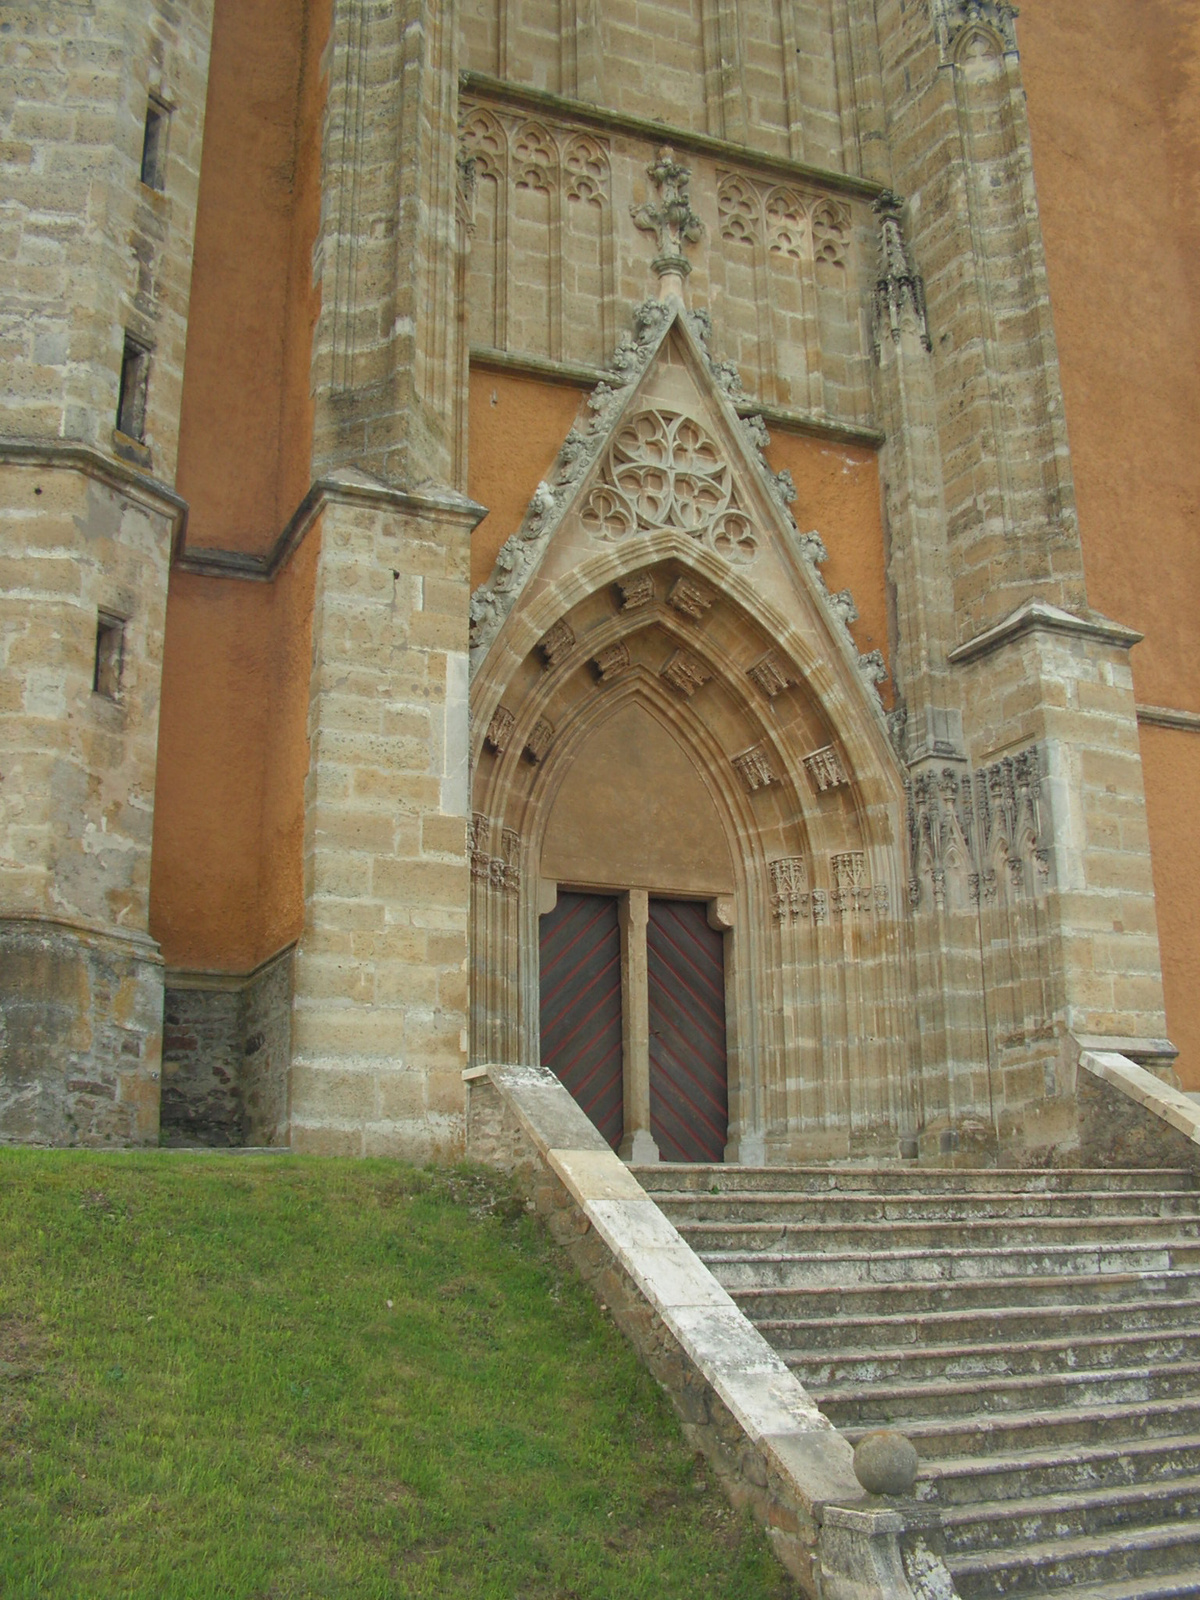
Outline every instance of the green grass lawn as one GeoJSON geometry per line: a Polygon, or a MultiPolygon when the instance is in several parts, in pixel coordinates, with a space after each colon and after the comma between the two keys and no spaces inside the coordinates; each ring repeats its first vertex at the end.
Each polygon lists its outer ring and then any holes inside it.
{"type": "Polygon", "coordinates": [[[496,1600],[777,1599],[793,1592],[755,1529],[733,1514],[685,1443],[662,1394],[533,1219],[491,1173],[425,1172],[386,1163],[181,1153],[109,1154],[0,1150],[0,1596],[185,1600],[344,1596],[485,1597],[496,1600]]]}

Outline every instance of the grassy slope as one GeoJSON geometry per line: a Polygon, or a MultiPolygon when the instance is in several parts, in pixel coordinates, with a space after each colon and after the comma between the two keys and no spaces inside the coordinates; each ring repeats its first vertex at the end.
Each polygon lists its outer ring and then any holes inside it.
{"type": "Polygon", "coordinates": [[[483,1173],[421,1173],[392,1164],[160,1153],[103,1155],[0,1150],[0,1593],[5,1597],[189,1600],[308,1596],[466,1596],[497,1600],[766,1599],[791,1593],[757,1533],[731,1514],[688,1451],[661,1394],[534,1223],[483,1173]]]}

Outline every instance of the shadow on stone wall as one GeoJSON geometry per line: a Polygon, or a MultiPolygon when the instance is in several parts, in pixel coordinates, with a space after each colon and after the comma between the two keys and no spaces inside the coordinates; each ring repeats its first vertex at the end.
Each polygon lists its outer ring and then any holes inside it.
{"type": "Polygon", "coordinates": [[[286,1080],[291,1053],[292,945],[247,975],[169,972],[165,988],[162,1107],[162,1143],[172,1146],[238,1147],[279,1145],[287,1143],[286,1080]]]}

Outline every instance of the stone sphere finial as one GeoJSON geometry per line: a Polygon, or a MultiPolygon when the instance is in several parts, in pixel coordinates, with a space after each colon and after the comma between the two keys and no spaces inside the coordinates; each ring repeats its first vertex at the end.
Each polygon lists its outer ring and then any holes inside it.
{"type": "Polygon", "coordinates": [[[854,1449],[853,1467],[860,1485],[870,1494],[898,1498],[910,1497],[914,1489],[919,1466],[918,1454],[910,1440],[900,1432],[890,1429],[879,1429],[866,1434],[854,1449]]]}

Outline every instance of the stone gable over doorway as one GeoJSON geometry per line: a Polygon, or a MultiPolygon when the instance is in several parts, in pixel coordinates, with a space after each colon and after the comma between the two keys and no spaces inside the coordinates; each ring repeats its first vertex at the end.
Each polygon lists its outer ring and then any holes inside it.
{"type": "Polygon", "coordinates": [[[502,549],[495,573],[473,599],[472,1058],[538,1059],[538,920],[562,888],[679,896],[711,902],[725,941],[730,1159],[761,1161],[894,1147],[898,1132],[915,1123],[903,1012],[904,789],[875,687],[883,663],[857,654],[846,625],[852,598],[830,595],[820,576],[821,538],[800,533],[788,510],[789,487],[764,466],[762,422],[737,418],[706,347],[707,319],[674,301],[649,303],[617,353],[618,386],[601,385],[564,443],[552,484],[541,484],[521,529],[502,549]]]}

